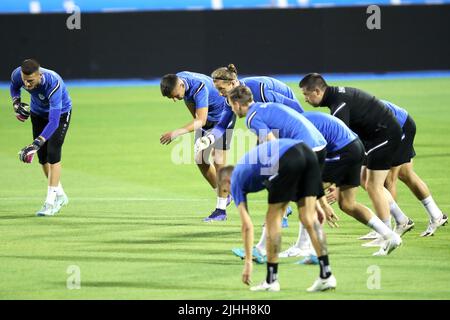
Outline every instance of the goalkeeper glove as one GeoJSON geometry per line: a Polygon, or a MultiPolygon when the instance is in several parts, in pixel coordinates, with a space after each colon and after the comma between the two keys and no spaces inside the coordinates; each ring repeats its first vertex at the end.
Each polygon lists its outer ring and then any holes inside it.
{"type": "Polygon", "coordinates": [[[43,138],[39,137],[33,141],[33,143],[23,148],[19,153],[19,160],[25,163],[31,163],[37,151],[44,145],[45,141],[43,138]]]}
{"type": "Polygon", "coordinates": [[[30,114],[30,108],[28,104],[24,103],[22,103],[20,98],[15,98],[13,101],[13,106],[15,113],[17,119],[22,122],[26,121],[29,118],[30,114]]]}
{"type": "Polygon", "coordinates": [[[202,137],[196,140],[194,147],[194,152],[196,156],[199,152],[200,152],[206,149],[214,143],[215,139],[214,135],[210,134],[207,135],[202,137]]]}

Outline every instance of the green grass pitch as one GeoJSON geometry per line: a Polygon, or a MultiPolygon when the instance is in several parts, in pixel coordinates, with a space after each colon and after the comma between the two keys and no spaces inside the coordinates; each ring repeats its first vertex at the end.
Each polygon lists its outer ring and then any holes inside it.
{"type": "MultiPolygon", "coordinates": [[[[334,292],[308,294],[304,291],[318,277],[318,267],[296,265],[297,258],[281,260],[279,273],[282,290],[278,293],[252,293],[240,280],[243,262],[231,254],[231,248],[241,246],[240,223],[235,207],[230,206],[228,222],[207,224],[201,221],[215,206],[215,196],[201,176],[195,165],[176,165],[171,162],[171,151],[174,146],[159,145],[160,134],[180,126],[189,120],[189,113],[181,101],[176,103],[161,97],[157,87],[119,87],[115,88],[71,88],[70,93],[74,102],[73,119],[64,145],[62,182],[71,202],[56,217],[42,218],[33,216],[45,200],[46,182],[37,162],[28,166],[18,161],[17,152],[31,141],[31,122],[21,123],[13,115],[8,90],[0,89],[0,168],[0,299],[279,299],[450,299],[450,226],[441,228],[434,237],[423,239],[417,235],[426,228],[427,216],[421,205],[403,185],[399,186],[399,204],[416,223],[416,229],[405,235],[403,246],[386,257],[372,257],[373,248],[363,248],[357,237],[367,232],[367,228],[347,217],[334,206],[341,219],[340,229],[326,228],[332,269],[338,281],[338,288],[334,292]],[[68,268],[73,265],[79,267],[81,274],[81,289],[67,289],[68,268]],[[368,289],[369,266],[378,266],[381,273],[381,289],[368,289]]],[[[406,108],[417,122],[415,169],[431,188],[435,199],[444,211],[450,212],[449,188],[450,166],[449,116],[450,79],[345,81],[338,84],[359,87],[406,108]]],[[[250,210],[258,239],[265,209],[265,192],[250,196],[250,210]]],[[[283,249],[287,248],[297,237],[297,220],[291,215],[289,229],[283,229],[283,249]]],[[[265,266],[254,265],[253,283],[261,281],[265,275],[265,266]]],[[[357,194],[363,203],[370,204],[362,190],[357,194]]],[[[299,90],[292,84],[297,96],[301,97],[299,90]]],[[[238,127],[243,129],[243,121],[238,121],[238,127]]]]}

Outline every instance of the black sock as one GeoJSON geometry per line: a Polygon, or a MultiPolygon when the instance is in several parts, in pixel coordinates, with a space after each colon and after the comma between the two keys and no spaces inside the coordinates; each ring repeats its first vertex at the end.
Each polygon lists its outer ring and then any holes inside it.
{"type": "Polygon", "coordinates": [[[326,279],[331,276],[331,269],[329,265],[329,262],[328,255],[326,255],[318,257],[320,268],[320,278],[325,279],[326,279]]]}
{"type": "Polygon", "coordinates": [[[278,263],[269,263],[268,261],[267,266],[267,273],[266,282],[269,284],[277,280],[278,276],[277,274],[278,270],[278,263]]]}

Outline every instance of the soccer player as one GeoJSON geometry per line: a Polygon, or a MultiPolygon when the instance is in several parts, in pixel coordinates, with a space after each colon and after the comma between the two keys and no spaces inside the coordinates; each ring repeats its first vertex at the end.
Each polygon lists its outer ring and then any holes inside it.
{"type": "MultiPolygon", "coordinates": [[[[181,135],[195,131],[195,140],[197,140],[215,126],[221,115],[225,104],[225,98],[221,96],[214,86],[211,78],[202,74],[184,71],[176,74],[167,74],[162,79],[160,85],[162,95],[175,101],[183,99],[187,107],[194,119],[182,127],[172,131],[163,134],[160,139],[161,144],[167,145],[176,138],[181,135]]],[[[205,149],[198,153],[196,152],[195,160],[203,176],[215,191],[217,187],[217,179],[216,174],[221,167],[226,163],[227,150],[229,150],[231,141],[231,130],[205,149]],[[210,164],[209,159],[210,154],[212,154],[213,160],[213,165],[210,164]]],[[[205,222],[226,220],[226,207],[229,202],[227,198],[218,197],[216,209],[208,217],[204,219],[205,222]]],[[[235,118],[231,118],[228,127],[233,129],[235,122],[235,118]]]]}
{"type": "Polygon", "coordinates": [[[336,287],[336,278],[332,275],[329,262],[326,238],[315,210],[316,198],[323,195],[320,169],[314,152],[301,141],[289,139],[279,139],[266,142],[259,145],[246,154],[238,163],[234,171],[232,166],[224,167],[219,174],[219,187],[226,193],[231,192],[240,215],[245,252],[245,262],[241,280],[247,285],[251,283],[252,266],[253,226],[248,209],[247,200],[247,194],[260,191],[264,189],[268,189],[268,208],[265,220],[267,228],[267,272],[266,279],[258,285],[251,287],[251,291],[280,291],[280,285],[278,279],[278,256],[281,246],[281,219],[290,201],[296,201],[299,212],[299,217],[309,232],[311,239],[320,261],[320,276],[307,291],[311,292],[328,290],[336,287]]]}
{"type": "MultiPolygon", "coordinates": [[[[282,103],[301,113],[304,111],[301,105],[295,96],[292,90],[287,85],[276,79],[268,77],[252,77],[244,78],[239,80],[236,67],[231,63],[226,67],[222,67],[215,70],[210,77],[212,77],[216,88],[222,96],[227,97],[228,93],[234,88],[240,85],[246,85],[252,91],[255,101],[262,102],[277,102],[282,103]]],[[[227,131],[233,130],[229,125],[235,118],[235,116],[228,102],[227,102],[220,119],[211,131],[200,139],[196,139],[196,152],[200,152],[207,148],[223,135],[227,131]]],[[[224,194],[218,194],[218,198],[225,198],[224,194]]],[[[287,219],[283,219],[283,224],[287,227],[287,219]]],[[[288,207],[288,215],[291,212],[290,207],[288,207]]]]}
{"type": "MultiPolygon", "coordinates": [[[[351,130],[355,132],[364,143],[366,151],[366,158],[367,180],[363,180],[367,191],[377,215],[386,225],[390,226],[389,192],[385,192],[384,183],[390,169],[393,165],[394,153],[400,146],[402,133],[400,125],[392,114],[379,99],[361,90],[354,88],[329,86],[321,75],[316,73],[307,74],[300,82],[299,86],[303,93],[306,101],[314,107],[324,106],[329,108],[332,115],[342,120],[351,130]]],[[[396,237],[384,244],[378,253],[382,255],[387,254],[401,244],[401,239],[396,237]]]]}
{"type": "MultiPolygon", "coordinates": [[[[421,233],[421,237],[432,236],[439,227],[446,224],[448,220],[448,216],[443,213],[437,205],[434,200],[429,189],[426,184],[415,172],[413,168],[412,158],[416,155],[413,145],[416,132],[416,126],[413,119],[406,110],[388,101],[381,101],[391,110],[402,127],[403,134],[401,144],[395,155],[393,166],[388,175],[385,185],[395,199],[397,194],[396,184],[399,178],[407,186],[424,207],[429,217],[429,223],[427,229],[421,233]]],[[[402,221],[396,221],[399,225],[402,221]]]]}
{"type": "MultiPolygon", "coordinates": [[[[246,123],[248,128],[258,136],[259,142],[281,138],[287,138],[305,142],[317,155],[319,165],[322,170],[326,154],[326,141],[319,131],[305,118],[299,113],[283,105],[276,103],[254,103],[251,90],[247,87],[242,85],[233,89],[229,94],[228,99],[233,111],[239,118],[246,117],[246,123]]],[[[298,243],[304,255],[311,256],[311,251],[309,237],[300,223],[298,243]]],[[[253,251],[256,261],[260,263],[264,262],[265,252],[266,229],[264,226],[260,240],[253,251]]],[[[332,220],[337,219],[333,210],[324,197],[320,197],[317,210],[324,210],[328,220],[332,220]]],[[[238,249],[234,249],[233,253],[242,258],[244,253],[238,249]]]]}
{"type": "Polygon", "coordinates": [[[19,159],[26,163],[31,163],[36,152],[44,173],[48,180],[48,190],[46,199],[43,206],[36,214],[40,216],[54,216],[64,205],[68,204],[68,199],[60,182],[61,174],[61,157],[62,147],[70,122],[71,117],[72,103],[65,85],[61,77],[54,71],[40,67],[39,63],[33,59],[28,59],[12,72],[11,79],[10,92],[17,119],[23,122],[31,116],[33,137],[34,141],[19,152],[19,159]],[[21,101],[21,87],[31,95],[31,102],[29,106],[21,101]]]}

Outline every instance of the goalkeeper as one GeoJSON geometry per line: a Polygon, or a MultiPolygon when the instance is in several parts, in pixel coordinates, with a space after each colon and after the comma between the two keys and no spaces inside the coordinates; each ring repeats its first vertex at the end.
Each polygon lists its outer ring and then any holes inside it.
{"type": "Polygon", "coordinates": [[[36,214],[40,216],[52,216],[69,202],[60,182],[61,172],[61,156],[62,146],[70,123],[72,104],[68,92],[62,79],[55,71],[41,68],[39,63],[33,59],[26,59],[21,66],[12,71],[10,91],[17,120],[24,122],[31,116],[33,137],[34,141],[19,151],[19,160],[25,163],[31,163],[36,153],[42,166],[44,173],[48,180],[48,193],[43,206],[36,214]],[[30,93],[31,99],[30,107],[21,101],[21,88],[30,93]]]}

